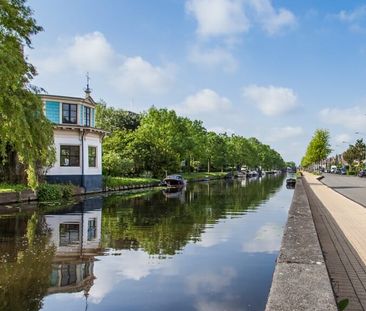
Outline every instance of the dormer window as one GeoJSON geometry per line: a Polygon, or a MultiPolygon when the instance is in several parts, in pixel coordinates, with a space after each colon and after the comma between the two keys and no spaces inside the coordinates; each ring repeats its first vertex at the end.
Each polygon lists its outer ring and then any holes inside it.
{"type": "Polygon", "coordinates": [[[73,124],[77,124],[77,105],[75,104],[71,104],[63,103],[62,106],[62,123],[73,124]]]}
{"type": "Polygon", "coordinates": [[[84,107],[85,111],[85,123],[84,121],[85,126],[86,126],[90,127],[91,125],[91,108],[89,107],[84,107]]]}

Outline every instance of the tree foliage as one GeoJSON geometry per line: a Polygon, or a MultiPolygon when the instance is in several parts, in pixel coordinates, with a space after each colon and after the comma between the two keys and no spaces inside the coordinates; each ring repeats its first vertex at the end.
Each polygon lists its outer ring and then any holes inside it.
{"type": "Polygon", "coordinates": [[[343,156],[346,161],[351,165],[352,165],[356,162],[358,164],[359,164],[365,159],[366,155],[366,145],[363,141],[363,139],[357,139],[355,144],[353,145],[349,145],[349,148],[344,152],[343,156]]]}
{"type": "Polygon", "coordinates": [[[103,168],[106,175],[120,176],[133,175],[140,175],[146,172],[151,172],[154,177],[161,177],[167,174],[179,171],[203,170],[208,171],[223,171],[227,169],[240,169],[243,165],[249,168],[276,169],[284,168],[285,164],[281,156],[267,145],[262,144],[259,140],[252,138],[248,139],[237,135],[218,134],[213,132],[208,132],[203,126],[201,121],[193,120],[179,116],[173,110],[152,108],[138,117],[133,118],[140,121],[134,130],[126,127],[120,110],[107,108],[105,104],[98,107],[103,111],[104,117],[99,117],[99,126],[113,131],[103,142],[103,168]],[[120,120],[117,122],[105,120],[120,120]]]}
{"type": "Polygon", "coordinates": [[[116,109],[112,107],[107,107],[106,103],[102,100],[101,102],[97,104],[96,111],[96,127],[102,128],[107,131],[112,132],[119,130],[136,130],[140,123],[140,115],[132,112],[120,109],[116,109]]]}
{"type": "Polygon", "coordinates": [[[329,155],[331,151],[330,144],[329,139],[330,141],[330,135],[328,130],[322,129],[317,129],[307,147],[306,152],[300,164],[304,167],[308,167],[313,164],[318,164],[322,160],[326,159],[328,155],[329,155]]]}
{"type": "Polygon", "coordinates": [[[2,165],[6,163],[9,153],[16,152],[19,161],[27,166],[28,184],[34,188],[37,184],[36,173],[36,165],[45,166],[52,162],[54,155],[52,151],[53,133],[51,124],[42,113],[43,105],[40,99],[37,95],[38,89],[31,85],[31,81],[36,74],[35,68],[28,62],[23,53],[23,46],[31,47],[31,36],[42,30],[33,18],[31,9],[25,5],[25,0],[0,0],[0,7],[0,158],[2,165]]]}

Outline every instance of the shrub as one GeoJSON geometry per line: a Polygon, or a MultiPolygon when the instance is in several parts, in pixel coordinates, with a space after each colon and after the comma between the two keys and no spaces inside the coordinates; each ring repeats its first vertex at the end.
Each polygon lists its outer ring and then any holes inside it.
{"type": "Polygon", "coordinates": [[[74,190],[74,186],[70,184],[63,184],[65,185],[60,185],[62,189],[62,197],[65,199],[70,199],[72,197],[74,190]]]}
{"type": "Polygon", "coordinates": [[[37,189],[37,196],[39,201],[43,202],[56,201],[64,199],[70,199],[73,193],[73,186],[70,184],[51,184],[43,183],[45,184],[40,184],[37,189]]]}

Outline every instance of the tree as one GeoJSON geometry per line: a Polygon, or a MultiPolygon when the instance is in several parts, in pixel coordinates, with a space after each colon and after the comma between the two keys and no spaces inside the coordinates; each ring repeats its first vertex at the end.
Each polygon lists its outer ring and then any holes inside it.
{"type": "Polygon", "coordinates": [[[96,111],[96,127],[101,128],[112,133],[117,130],[129,130],[133,131],[137,129],[140,123],[141,115],[133,112],[128,111],[121,109],[116,109],[112,107],[107,107],[107,105],[102,99],[101,102],[97,104],[96,111]]]}
{"type": "Polygon", "coordinates": [[[313,164],[319,164],[323,160],[327,158],[331,151],[329,140],[330,140],[330,135],[328,130],[322,129],[317,129],[307,147],[306,153],[301,162],[302,167],[307,167],[313,164]]]}
{"type": "Polygon", "coordinates": [[[345,152],[343,155],[344,159],[351,165],[353,165],[355,161],[359,165],[366,156],[366,146],[362,139],[357,139],[355,145],[349,145],[349,147],[345,152]]]}
{"type": "Polygon", "coordinates": [[[0,7],[0,161],[4,167],[12,154],[16,154],[16,158],[27,167],[26,171],[29,185],[34,188],[37,184],[37,166],[47,166],[54,160],[53,143],[53,132],[51,123],[47,120],[43,113],[43,105],[41,100],[37,95],[39,89],[31,85],[31,81],[36,74],[35,68],[28,62],[23,53],[23,46],[31,47],[31,36],[42,30],[33,17],[31,9],[25,5],[25,0],[0,0],[0,7]]]}

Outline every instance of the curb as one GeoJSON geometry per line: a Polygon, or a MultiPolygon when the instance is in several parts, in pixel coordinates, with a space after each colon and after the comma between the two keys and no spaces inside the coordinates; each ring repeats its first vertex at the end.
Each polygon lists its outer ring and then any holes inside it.
{"type": "Polygon", "coordinates": [[[311,311],[315,310],[320,311],[336,311],[337,308],[333,292],[322,252],[315,227],[307,196],[301,179],[297,179],[295,190],[283,236],[280,250],[276,265],[271,288],[265,311],[311,311]]]}

